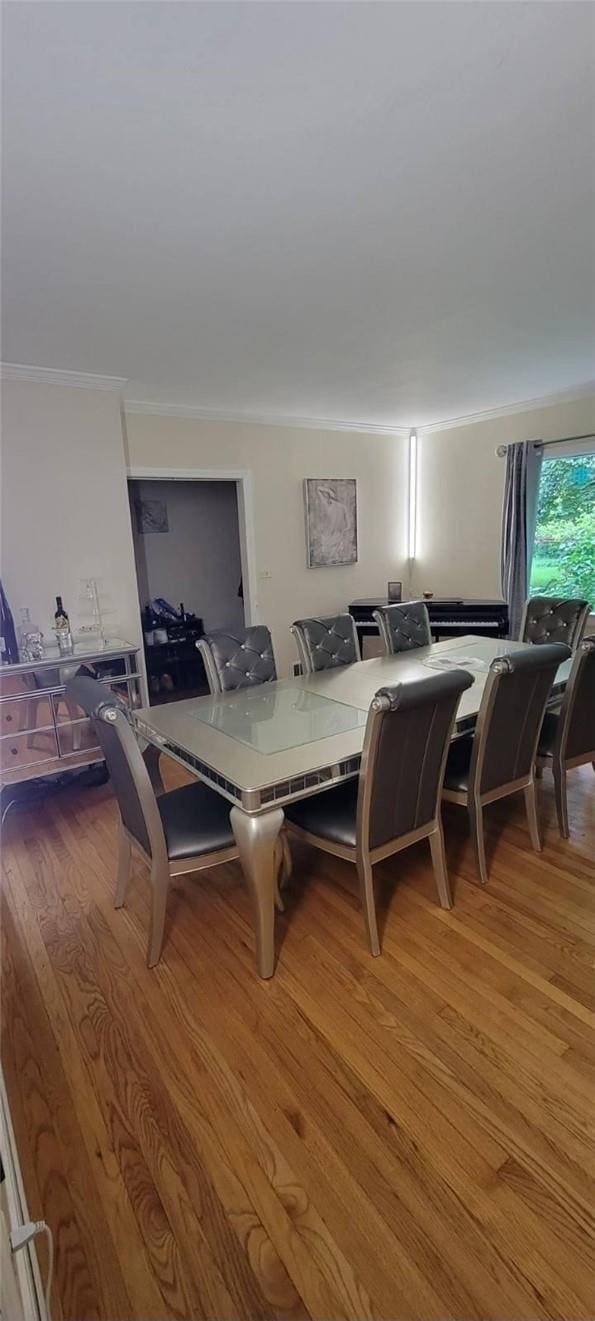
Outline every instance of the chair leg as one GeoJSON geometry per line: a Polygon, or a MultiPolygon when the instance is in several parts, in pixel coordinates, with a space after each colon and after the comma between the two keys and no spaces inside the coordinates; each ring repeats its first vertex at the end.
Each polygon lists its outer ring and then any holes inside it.
{"type": "Polygon", "coordinates": [[[569,838],[569,828],[567,794],[567,777],[565,768],[554,760],[553,770],[557,813],[560,835],[564,838],[569,838]]]}
{"type": "Polygon", "coordinates": [[[441,907],[445,909],[451,909],[453,905],[452,895],[447,870],[444,843],[444,839],[442,822],[439,821],[436,831],[429,836],[429,840],[434,874],[441,907]]]}
{"type": "Polygon", "coordinates": [[[280,835],[275,844],[275,906],[280,913],[285,911],[284,903],[281,894],[281,888],[284,878],[284,856],[282,840],[280,835]]]}
{"type": "Polygon", "coordinates": [[[283,860],[280,881],[281,886],[285,886],[289,881],[291,877],[293,869],[293,863],[290,843],[288,835],[286,831],[281,831],[281,841],[283,853],[283,860]]]}
{"type": "Polygon", "coordinates": [[[163,945],[167,900],[170,880],[169,871],[165,867],[154,864],[151,869],[151,886],[152,890],[150,931],[148,947],[147,962],[149,968],[155,966],[160,958],[163,945]]]}
{"type": "Polygon", "coordinates": [[[81,734],[80,711],[77,705],[71,702],[65,697],[64,699],[70,721],[73,722],[72,727],[72,752],[80,751],[81,747],[81,734]]]}
{"type": "Polygon", "coordinates": [[[373,881],[373,872],[369,857],[365,856],[358,856],[356,863],[366,930],[371,952],[375,957],[381,955],[377,923],[373,881]]]}
{"type": "Polygon", "coordinates": [[[288,883],[292,873],[292,856],[289,841],[286,832],[282,831],[277,841],[276,850],[276,885],[275,904],[278,912],[284,912],[285,908],[281,892],[288,883]]]}
{"type": "Polygon", "coordinates": [[[131,843],[121,823],[119,829],[118,854],[118,865],[116,887],[114,901],[114,907],[117,909],[122,907],[125,901],[125,897],[129,878],[131,858],[131,843]]]}
{"type": "Polygon", "coordinates": [[[487,866],[486,861],[484,831],[483,810],[481,802],[469,799],[468,809],[472,836],[481,883],[486,884],[488,880],[487,866]]]}
{"type": "Polygon", "coordinates": [[[542,846],[540,836],[537,809],[536,783],[533,781],[523,789],[530,836],[532,845],[535,851],[542,852],[542,846]]]}
{"type": "Polygon", "coordinates": [[[26,703],[21,706],[21,712],[20,729],[26,728],[29,731],[27,735],[26,745],[28,749],[35,748],[35,726],[37,722],[37,714],[39,702],[38,698],[31,698],[26,703]]]}

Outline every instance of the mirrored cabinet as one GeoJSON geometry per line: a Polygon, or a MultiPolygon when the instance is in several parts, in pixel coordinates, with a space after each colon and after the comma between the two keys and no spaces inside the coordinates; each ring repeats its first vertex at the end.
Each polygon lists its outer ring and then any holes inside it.
{"type": "Polygon", "coordinates": [[[70,678],[82,664],[100,681],[133,707],[141,705],[140,676],[138,665],[138,649],[123,640],[111,639],[100,648],[97,642],[75,643],[72,653],[62,656],[56,648],[47,648],[45,658],[0,666],[0,784],[2,788],[29,780],[89,765],[102,759],[92,724],[81,709],[66,698],[65,688],[70,678]]]}

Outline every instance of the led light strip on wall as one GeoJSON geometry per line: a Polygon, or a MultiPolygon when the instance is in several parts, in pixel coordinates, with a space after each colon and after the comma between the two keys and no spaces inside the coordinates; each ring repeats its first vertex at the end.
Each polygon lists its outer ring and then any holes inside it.
{"type": "Polygon", "coordinates": [[[416,430],[411,430],[409,438],[409,502],[408,525],[408,557],[410,561],[415,559],[417,547],[417,514],[418,492],[418,439],[416,430]]]}

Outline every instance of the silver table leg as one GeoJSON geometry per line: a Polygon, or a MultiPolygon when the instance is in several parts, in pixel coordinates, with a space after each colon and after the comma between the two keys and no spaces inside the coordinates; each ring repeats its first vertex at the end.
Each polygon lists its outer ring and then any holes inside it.
{"type": "Polygon", "coordinates": [[[237,807],[232,807],[230,819],[244,874],[250,888],[254,907],[257,966],[258,973],[263,978],[269,978],[273,975],[275,962],[274,933],[275,899],[278,856],[277,841],[285,818],[282,809],[277,808],[259,815],[250,815],[237,807]]]}

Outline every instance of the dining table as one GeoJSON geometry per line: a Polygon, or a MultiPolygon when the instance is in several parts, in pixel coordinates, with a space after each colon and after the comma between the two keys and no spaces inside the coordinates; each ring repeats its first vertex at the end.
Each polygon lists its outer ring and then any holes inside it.
{"type": "MultiPolygon", "coordinates": [[[[369,706],[378,689],[431,677],[437,670],[464,669],[473,676],[473,684],[461,695],[452,738],[473,732],[490,663],[527,645],[516,641],[467,635],[387,656],[377,657],[313,673],[133,711],[137,734],[160,753],[167,754],[231,803],[230,821],[254,908],[257,970],[262,979],[273,976],[275,961],[274,925],[279,839],[284,820],[284,806],[298,799],[321,792],[358,775],[369,706]]],[[[565,660],[558,669],[550,700],[559,700],[570,671],[571,660],[565,660]]]]}

